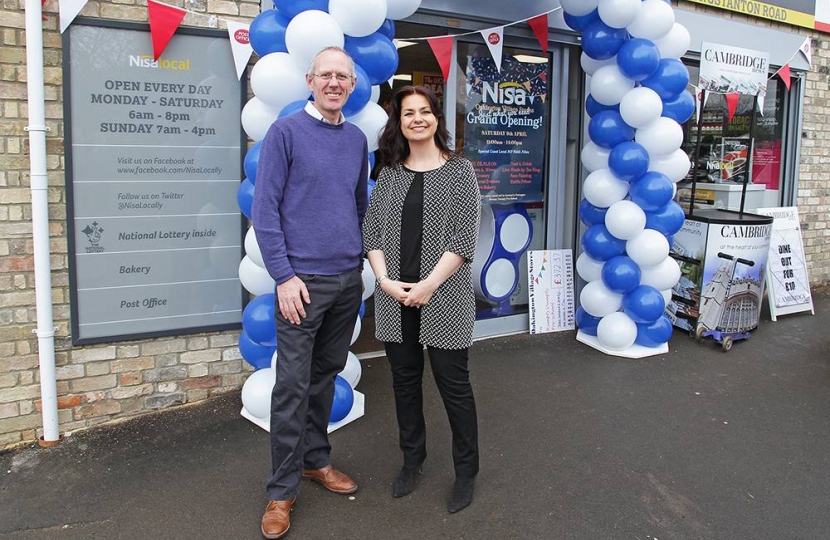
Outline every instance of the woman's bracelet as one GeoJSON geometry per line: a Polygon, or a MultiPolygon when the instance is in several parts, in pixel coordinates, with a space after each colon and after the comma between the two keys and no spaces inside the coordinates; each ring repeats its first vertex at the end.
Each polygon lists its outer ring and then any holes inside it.
{"type": "Polygon", "coordinates": [[[379,287],[383,281],[389,278],[387,274],[384,274],[376,278],[376,283],[379,287]]]}

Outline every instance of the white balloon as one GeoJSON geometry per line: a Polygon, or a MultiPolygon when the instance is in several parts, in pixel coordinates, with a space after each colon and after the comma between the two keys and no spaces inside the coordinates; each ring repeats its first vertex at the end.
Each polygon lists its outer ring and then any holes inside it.
{"type": "Polygon", "coordinates": [[[241,113],[241,123],[244,130],[248,137],[255,141],[262,140],[265,136],[272,123],[277,119],[279,113],[279,109],[271,107],[258,98],[253,96],[245,105],[241,113]]]}
{"type": "Polygon", "coordinates": [[[625,198],[628,193],[629,187],[629,183],[619,179],[612,173],[610,169],[599,169],[589,174],[583,184],[583,193],[588,202],[597,207],[602,208],[608,208],[613,204],[625,198]]]}
{"type": "Polygon", "coordinates": [[[645,126],[660,117],[662,113],[663,105],[661,98],[654,90],[646,87],[638,87],[632,89],[625,94],[620,102],[620,115],[627,124],[636,129],[645,126]]]}
{"type": "Polygon", "coordinates": [[[610,27],[615,28],[625,28],[635,20],[641,6],[642,0],[599,0],[598,5],[598,13],[601,20],[610,27]]]}
{"type": "Polygon", "coordinates": [[[376,277],[367,259],[364,262],[361,278],[363,284],[362,301],[364,301],[372,295],[375,291],[375,281],[376,277]]]}
{"type": "Polygon", "coordinates": [[[661,291],[672,288],[679,280],[681,276],[680,268],[676,260],[671,257],[667,257],[657,265],[641,267],[641,277],[640,284],[651,286],[661,291]]]}
{"type": "Polygon", "coordinates": [[[278,358],[278,352],[279,351],[275,350],[272,356],[271,363],[270,365],[271,369],[276,370],[278,358]]]}
{"type": "Polygon", "coordinates": [[[370,102],[353,116],[346,118],[351,122],[358,126],[367,138],[368,144],[368,151],[372,152],[378,149],[378,139],[388,119],[386,111],[376,103],[370,102]]]}
{"type": "Polygon", "coordinates": [[[253,263],[262,268],[266,267],[265,266],[259,246],[256,237],[255,232],[253,227],[250,227],[246,234],[244,243],[246,255],[250,258],[253,263]]]}
{"type": "Polygon", "coordinates": [[[582,68],[585,73],[592,76],[599,68],[608,65],[616,65],[616,55],[607,60],[597,60],[592,58],[583,52],[581,53],[580,62],[582,68]]]}
{"type": "Polygon", "coordinates": [[[595,171],[601,169],[609,168],[608,161],[611,150],[596,145],[593,141],[589,141],[583,148],[581,152],[581,161],[584,167],[589,171],[595,171]]]}
{"type": "Polygon", "coordinates": [[[266,420],[270,418],[271,402],[271,396],[275,382],[276,374],[275,370],[270,368],[263,368],[252,373],[244,383],[241,394],[241,398],[244,408],[253,416],[259,419],[266,420]]]}
{"type": "Polygon", "coordinates": [[[663,296],[665,305],[669,307],[669,304],[672,300],[672,289],[666,289],[660,291],[661,295],[663,296]]]}
{"type": "Polygon", "coordinates": [[[302,65],[309,65],[317,53],[329,46],[344,47],[344,34],[336,20],[326,12],[318,10],[307,10],[296,15],[288,24],[285,31],[285,39],[288,52],[302,65]]]}
{"type": "Polygon", "coordinates": [[[661,58],[680,58],[686,53],[690,46],[691,42],[691,38],[689,32],[682,24],[675,22],[667,34],[653,41],[658,48],[661,58]]]}
{"type": "Polygon", "coordinates": [[[380,97],[381,93],[380,85],[375,85],[371,87],[371,89],[370,102],[377,103],[380,97]]]}
{"type": "Polygon", "coordinates": [[[564,12],[570,15],[577,16],[582,16],[587,15],[597,8],[598,4],[598,0],[560,0],[560,4],[564,12]]]}
{"type": "Polygon", "coordinates": [[[637,15],[633,22],[626,28],[632,37],[648,39],[653,41],[663,37],[670,31],[675,21],[675,15],[672,6],[663,0],[644,0],[641,5],[637,15]]]}
{"type": "Polygon", "coordinates": [[[580,277],[587,282],[593,282],[601,279],[601,272],[604,265],[604,261],[598,261],[591,258],[590,256],[583,252],[579,256],[576,263],[577,272],[580,277]]]}
{"type": "Polygon", "coordinates": [[[644,229],[640,234],[626,242],[626,252],[629,257],[641,267],[647,266],[651,266],[659,264],[668,256],[669,250],[668,240],[664,235],[657,231],[652,229],[644,229]]]}
{"type": "Polygon", "coordinates": [[[673,152],[679,148],[683,141],[683,134],[682,127],[675,120],[665,117],[661,117],[636,130],[635,135],[635,141],[643,146],[648,152],[650,156],[658,156],[667,154],[673,152]]]}
{"type": "Polygon", "coordinates": [[[350,343],[352,346],[357,340],[360,334],[362,327],[361,317],[357,316],[350,343]]]}
{"type": "Polygon", "coordinates": [[[599,67],[590,79],[590,93],[598,103],[608,106],[617,105],[628,92],[634,88],[635,82],[624,75],[616,64],[599,67]]]}
{"type": "Polygon", "coordinates": [[[580,294],[580,304],[587,313],[596,317],[603,317],[612,313],[620,309],[622,304],[623,295],[612,291],[605,286],[601,279],[588,282],[583,288],[580,294]]]}
{"type": "Polygon", "coordinates": [[[368,36],[378,30],[385,20],[387,13],[387,0],[329,0],[328,12],[337,22],[345,35],[356,37],[368,36]]]}
{"type": "Polygon", "coordinates": [[[387,13],[386,17],[395,20],[403,19],[415,13],[420,6],[422,0],[387,0],[387,13]]]}
{"type": "Polygon", "coordinates": [[[251,88],[255,95],[269,106],[279,110],[291,102],[309,98],[310,92],[305,76],[306,67],[297,62],[294,57],[284,52],[274,52],[261,57],[255,64],[251,73],[251,88]]]}
{"type": "Polygon", "coordinates": [[[611,205],[605,215],[605,225],[609,232],[615,237],[624,240],[628,240],[635,237],[644,230],[646,223],[646,216],[644,211],[635,203],[629,200],[621,200],[611,205]]]}
{"type": "Polygon", "coordinates": [[[616,312],[603,317],[600,321],[597,327],[597,337],[600,343],[609,350],[621,351],[627,349],[632,346],[635,342],[637,334],[637,326],[635,322],[623,312],[616,312]]]}
{"type": "Polygon", "coordinates": [[[275,289],[275,282],[264,268],[258,266],[246,255],[241,261],[239,265],[239,278],[242,285],[248,292],[256,296],[264,294],[274,293],[275,289]]]}
{"type": "Polygon", "coordinates": [[[675,183],[685,178],[691,168],[691,161],[686,153],[683,149],[679,148],[673,152],[664,155],[650,156],[649,171],[654,171],[662,173],[675,183]]]}
{"type": "Polygon", "coordinates": [[[350,351],[349,351],[344,369],[338,374],[347,381],[352,388],[356,387],[360,380],[362,375],[362,367],[360,362],[356,355],[350,351]]]}

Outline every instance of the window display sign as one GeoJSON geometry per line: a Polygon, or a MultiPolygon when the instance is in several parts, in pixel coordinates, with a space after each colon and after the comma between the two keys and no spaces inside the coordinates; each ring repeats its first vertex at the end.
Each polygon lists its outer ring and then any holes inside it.
{"type": "Polygon", "coordinates": [[[240,112],[244,82],[238,81],[226,32],[180,30],[159,59],[154,61],[150,35],[146,25],[76,23],[64,34],[66,146],[72,323],[73,343],[83,343],[238,327],[244,300],[238,276],[243,226],[235,196],[241,178],[242,146],[240,112]]]}
{"type": "Polygon", "coordinates": [[[703,42],[701,48],[701,59],[699,75],[699,89],[717,93],[734,93],[752,95],[765,94],[766,90],[769,65],[769,53],[719,44],[703,42]]]}
{"type": "Polygon", "coordinates": [[[814,313],[805,257],[803,247],[797,207],[780,207],[778,208],[759,208],[757,213],[773,217],[772,232],[766,277],[768,296],[772,320],[775,321],[778,314],[786,314],[809,310],[814,313]]]}
{"type": "Polygon", "coordinates": [[[467,83],[463,154],[472,161],[476,171],[484,203],[521,203],[542,201],[546,138],[549,129],[547,119],[548,63],[524,63],[511,56],[504,56],[500,72],[488,52],[468,57],[466,73],[467,83]]]}

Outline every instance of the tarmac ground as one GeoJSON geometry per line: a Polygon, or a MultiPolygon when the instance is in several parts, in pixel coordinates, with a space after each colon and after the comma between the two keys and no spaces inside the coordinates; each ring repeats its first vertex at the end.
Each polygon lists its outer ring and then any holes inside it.
{"type": "MultiPolygon", "coordinates": [[[[676,330],[667,354],[636,360],[607,356],[576,341],[574,332],[512,336],[476,342],[471,353],[471,370],[480,423],[481,469],[472,506],[456,514],[448,514],[446,504],[453,478],[448,424],[429,371],[426,375],[425,394],[429,455],[415,493],[400,499],[391,498],[391,482],[400,465],[389,369],[384,358],[365,359],[359,388],[366,396],[366,415],[332,434],[333,463],[356,479],[361,489],[352,497],[336,495],[304,480],[287,540],[315,539],[631,540],[822,540],[830,535],[830,294],[815,296],[816,314],[802,313],[769,320],[766,304],[760,328],[726,354],[709,339],[702,344],[676,330]]],[[[31,444],[0,454],[0,540],[260,539],[260,518],[267,501],[264,484],[270,465],[267,433],[240,417],[239,392],[202,402],[76,433],[49,450],[31,444]]]]}

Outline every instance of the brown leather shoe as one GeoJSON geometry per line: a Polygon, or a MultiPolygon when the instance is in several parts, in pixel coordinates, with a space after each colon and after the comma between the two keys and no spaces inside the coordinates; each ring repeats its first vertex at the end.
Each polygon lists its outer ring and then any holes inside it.
{"type": "Polygon", "coordinates": [[[308,478],[323,485],[327,489],[335,493],[342,494],[350,494],[356,492],[358,488],[357,484],[348,476],[334,468],[331,464],[321,469],[314,470],[304,469],[302,475],[304,478],[308,478]]]}
{"type": "Polygon", "coordinates": [[[264,538],[269,539],[277,539],[282,537],[287,533],[290,526],[290,510],[296,498],[282,501],[270,500],[262,517],[261,531],[264,538]]]}

